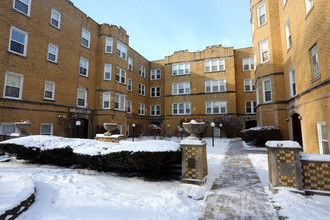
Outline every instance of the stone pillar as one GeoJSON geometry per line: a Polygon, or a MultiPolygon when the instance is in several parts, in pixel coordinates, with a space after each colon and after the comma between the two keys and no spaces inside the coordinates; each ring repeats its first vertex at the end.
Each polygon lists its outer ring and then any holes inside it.
{"type": "Polygon", "coordinates": [[[300,190],[303,188],[302,179],[302,173],[300,157],[300,151],[302,151],[302,147],[296,142],[292,141],[269,141],[265,144],[268,149],[268,154],[269,176],[269,189],[273,191],[277,191],[273,188],[281,186],[285,187],[296,188],[300,190]]]}

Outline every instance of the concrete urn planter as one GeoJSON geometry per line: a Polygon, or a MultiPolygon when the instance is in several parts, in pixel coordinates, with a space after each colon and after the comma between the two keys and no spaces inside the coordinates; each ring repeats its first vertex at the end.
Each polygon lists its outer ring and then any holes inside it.
{"type": "Polygon", "coordinates": [[[117,123],[103,123],[104,128],[108,131],[103,134],[106,136],[111,136],[111,132],[115,130],[117,127],[117,123]]]}
{"type": "Polygon", "coordinates": [[[186,139],[189,140],[199,140],[201,139],[199,134],[202,132],[205,126],[205,123],[203,122],[197,122],[194,120],[190,121],[192,122],[187,123],[183,123],[183,127],[185,131],[189,133],[191,135],[186,139]]]}
{"type": "Polygon", "coordinates": [[[18,130],[18,133],[21,135],[28,135],[27,131],[25,130],[28,129],[30,127],[31,123],[29,122],[17,122],[16,121],[15,126],[18,130]]]}

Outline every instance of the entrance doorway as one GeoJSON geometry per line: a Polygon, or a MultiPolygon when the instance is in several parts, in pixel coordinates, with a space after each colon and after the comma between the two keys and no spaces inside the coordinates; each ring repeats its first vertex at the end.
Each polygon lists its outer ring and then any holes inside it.
{"type": "Polygon", "coordinates": [[[72,136],[75,138],[88,138],[88,120],[83,118],[78,118],[75,120],[73,120],[73,124],[72,126],[73,130],[72,131],[72,136]]]}
{"type": "Polygon", "coordinates": [[[292,123],[293,137],[293,141],[297,141],[301,146],[303,146],[302,141],[301,123],[301,116],[299,114],[295,113],[292,116],[292,123]]]}
{"type": "Polygon", "coordinates": [[[246,121],[245,124],[245,129],[249,129],[250,128],[258,126],[257,125],[257,121],[255,120],[249,120],[251,121],[246,121]]]}

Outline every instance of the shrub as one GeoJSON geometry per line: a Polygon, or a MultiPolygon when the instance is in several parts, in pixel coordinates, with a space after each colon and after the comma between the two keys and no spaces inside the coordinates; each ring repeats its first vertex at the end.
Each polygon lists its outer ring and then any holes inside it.
{"type": "Polygon", "coordinates": [[[242,118],[230,115],[225,115],[221,116],[218,116],[214,118],[214,121],[217,127],[220,124],[222,124],[222,129],[226,135],[226,137],[230,138],[234,137],[234,136],[237,132],[242,130],[244,123],[242,118]]]}
{"type": "Polygon", "coordinates": [[[150,136],[154,136],[154,139],[156,139],[156,136],[160,136],[161,134],[161,129],[158,125],[154,124],[150,124],[147,128],[147,132],[148,131],[150,136]]]}
{"type": "Polygon", "coordinates": [[[272,140],[282,140],[281,132],[280,131],[279,127],[271,126],[266,126],[262,127],[256,127],[244,130],[243,129],[240,133],[240,136],[244,142],[250,143],[258,147],[263,147],[267,141],[272,140]]]}
{"type": "Polygon", "coordinates": [[[134,137],[140,137],[142,135],[143,131],[142,125],[138,124],[136,124],[136,127],[134,129],[134,137]]]}

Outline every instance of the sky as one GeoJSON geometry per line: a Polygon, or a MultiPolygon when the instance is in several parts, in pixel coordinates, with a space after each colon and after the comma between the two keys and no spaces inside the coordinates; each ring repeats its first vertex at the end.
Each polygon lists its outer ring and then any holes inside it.
{"type": "Polygon", "coordinates": [[[130,38],[129,46],[135,50],[150,61],[164,59],[165,56],[172,55],[175,51],[188,49],[191,53],[198,50],[203,50],[208,46],[221,44],[224,46],[232,46],[236,49],[252,46],[250,19],[250,0],[92,0],[71,0],[74,4],[77,7],[90,17],[100,24],[105,23],[121,26],[125,29],[130,38]]]}

